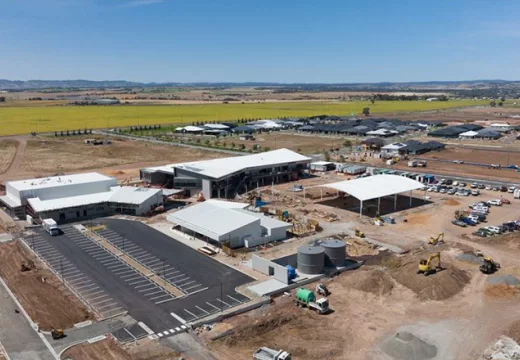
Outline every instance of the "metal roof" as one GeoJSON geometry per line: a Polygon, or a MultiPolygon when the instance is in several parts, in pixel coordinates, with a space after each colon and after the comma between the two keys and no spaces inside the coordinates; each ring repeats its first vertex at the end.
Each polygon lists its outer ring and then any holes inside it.
{"type": "Polygon", "coordinates": [[[320,187],[332,188],[349,194],[362,201],[373,199],[405,192],[418,189],[423,188],[424,184],[414,180],[405,177],[394,175],[375,175],[369,177],[352,180],[343,181],[324,185],[317,185],[320,187]]]}
{"type": "Polygon", "coordinates": [[[86,173],[49,177],[15,181],[11,181],[7,183],[10,186],[19,191],[39,189],[70,185],[73,184],[82,184],[103,181],[112,181],[117,185],[117,180],[113,178],[94,172],[86,173]]]}
{"type": "Polygon", "coordinates": [[[109,202],[131,204],[139,205],[154,196],[158,197],[162,197],[162,189],[125,186],[127,187],[115,187],[111,189],[112,196],[109,198],[109,202]]]}

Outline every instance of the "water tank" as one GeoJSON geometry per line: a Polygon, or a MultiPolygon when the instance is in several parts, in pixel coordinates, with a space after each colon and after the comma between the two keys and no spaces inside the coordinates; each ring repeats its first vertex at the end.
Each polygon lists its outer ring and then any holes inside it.
{"type": "Polygon", "coordinates": [[[340,240],[336,239],[324,239],[318,244],[324,248],[325,254],[325,262],[327,266],[333,266],[337,267],[339,266],[343,266],[346,259],[346,243],[340,240]]]}
{"type": "Polygon", "coordinates": [[[320,274],[323,272],[325,260],[325,252],[324,248],[320,246],[310,245],[302,245],[298,250],[297,257],[298,271],[305,274],[320,274]]]}
{"type": "Polygon", "coordinates": [[[296,299],[305,303],[306,304],[310,303],[315,301],[315,296],[313,292],[312,291],[305,288],[299,288],[296,293],[296,299]]]}

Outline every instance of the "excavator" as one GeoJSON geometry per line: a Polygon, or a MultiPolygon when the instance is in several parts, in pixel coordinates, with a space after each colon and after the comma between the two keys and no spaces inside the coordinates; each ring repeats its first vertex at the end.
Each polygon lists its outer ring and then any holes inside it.
{"type": "Polygon", "coordinates": [[[437,237],[435,237],[431,236],[429,242],[427,242],[431,245],[438,245],[443,244],[445,243],[444,238],[444,233],[442,232],[437,235],[437,237]]]}
{"type": "Polygon", "coordinates": [[[52,329],[51,331],[51,335],[54,340],[58,340],[65,337],[64,331],[61,329],[52,329]]]}
{"type": "Polygon", "coordinates": [[[423,274],[426,276],[430,276],[428,275],[434,274],[438,271],[443,270],[441,266],[441,260],[440,253],[438,252],[428,257],[430,258],[426,259],[421,259],[419,263],[417,274],[423,274]],[[437,260],[437,265],[433,266],[433,260],[437,260]]]}
{"type": "Polygon", "coordinates": [[[356,228],[355,231],[355,236],[360,238],[364,238],[365,236],[365,235],[361,230],[356,228]]]}
{"type": "Polygon", "coordinates": [[[492,259],[492,258],[488,256],[483,256],[483,261],[479,268],[480,271],[485,274],[492,274],[496,272],[500,268],[500,264],[492,259]]]}

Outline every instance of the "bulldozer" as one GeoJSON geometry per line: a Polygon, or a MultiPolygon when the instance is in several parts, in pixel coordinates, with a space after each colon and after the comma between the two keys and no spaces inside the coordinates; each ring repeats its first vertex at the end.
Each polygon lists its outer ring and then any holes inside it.
{"type": "Polygon", "coordinates": [[[435,237],[431,236],[429,242],[427,242],[431,245],[438,245],[443,244],[445,243],[444,238],[444,233],[440,233],[435,237]]]}
{"type": "Polygon", "coordinates": [[[34,269],[35,267],[34,261],[30,260],[26,263],[25,261],[22,261],[20,271],[23,272],[30,271],[34,269]]]}
{"type": "Polygon", "coordinates": [[[316,293],[323,296],[328,296],[330,295],[330,291],[328,289],[325,284],[321,283],[318,283],[316,286],[316,293]]]}
{"type": "Polygon", "coordinates": [[[355,236],[360,238],[364,238],[365,236],[365,235],[361,230],[356,228],[355,231],[355,236]]]}
{"type": "Polygon", "coordinates": [[[492,259],[491,257],[485,256],[484,258],[483,256],[483,261],[479,268],[480,271],[485,274],[492,274],[496,272],[500,268],[500,264],[492,259]]]}
{"type": "Polygon", "coordinates": [[[430,276],[428,275],[434,274],[438,271],[443,270],[441,266],[441,260],[440,253],[438,252],[428,257],[430,258],[426,259],[421,259],[419,263],[417,274],[423,274],[426,276],[430,276]],[[437,262],[436,266],[433,266],[434,259],[438,261],[437,262]]]}
{"type": "Polygon", "coordinates": [[[52,337],[54,340],[58,340],[65,337],[64,331],[61,329],[52,329],[51,332],[52,337]]]}

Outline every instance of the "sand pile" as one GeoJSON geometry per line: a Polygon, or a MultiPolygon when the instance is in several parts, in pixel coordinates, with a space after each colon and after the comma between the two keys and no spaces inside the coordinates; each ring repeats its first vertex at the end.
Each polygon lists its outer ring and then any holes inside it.
{"type": "Polygon", "coordinates": [[[506,335],[507,336],[511,338],[517,342],[520,343],[520,320],[519,320],[512,323],[507,332],[506,335]]]}
{"type": "Polygon", "coordinates": [[[457,201],[453,199],[449,199],[444,201],[444,205],[451,206],[456,206],[460,205],[460,202],[457,201]]]}
{"type": "Polygon", "coordinates": [[[394,287],[394,284],[392,279],[385,271],[381,270],[371,270],[367,271],[361,270],[353,276],[349,277],[348,282],[351,287],[365,292],[369,292],[378,295],[385,295],[390,293],[394,287]]]}
{"type": "Polygon", "coordinates": [[[419,360],[433,359],[437,354],[437,350],[436,346],[430,344],[407,332],[401,332],[384,341],[380,346],[381,350],[394,359],[419,360]]]}
{"type": "Polygon", "coordinates": [[[394,279],[401,284],[415,292],[421,300],[442,300],[450,298],[460,292],[469,283],[471,278],[466,271],[456,268],[453,264],[442,263],[445,269],[429,276],[425,276],[422,274],[417,274],[418,260],[415,262],[409,262],[391,272],[394,279]]]}

